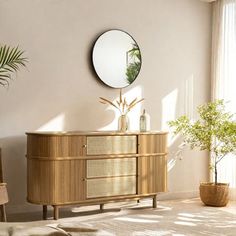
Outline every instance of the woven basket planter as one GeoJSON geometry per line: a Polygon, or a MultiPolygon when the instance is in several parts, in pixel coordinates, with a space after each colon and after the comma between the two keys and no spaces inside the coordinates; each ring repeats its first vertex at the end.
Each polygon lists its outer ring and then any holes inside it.
{"type": "Polygon", "coordinates": [[[226,206],[229,200],[229,184],[223,183],[219,183],[216,185],[213,183],[201,183],[200,186],[200,197],[202,201],[205,205],[210,206],[221,207],[226,206]]]}

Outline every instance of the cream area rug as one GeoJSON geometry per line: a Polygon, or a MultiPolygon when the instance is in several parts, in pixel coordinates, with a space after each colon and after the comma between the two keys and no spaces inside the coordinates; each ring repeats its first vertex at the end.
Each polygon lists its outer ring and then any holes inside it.
{"type": "Polygon", "coordinates": [[[159,201],[156,209],[151,208],[151,201],[145,199],[138,204],[134,202],[122,204],[120,203],[104,205],[107,210],[101,213],[92,211],[90,215],[88,210],[85,214],[86,208],[79,208],[79,213],[73,213],[77,216],[64,218],[57,221],[50,220],[44,221],[39,221],[24,223],[0,223],[0,235],[3,236],[39,236],[43,235],[54,236],[58,235],[77,236],[164,236],[168,235],[179,236],[203,235],[208,236],[236,236],[236,202],[231,202],[228,206],[223,208],[209,207],[203,206],[199,199],[189,199],[185,200],[159,201]],[[117,206],[121,206],[121,210],[117,210],[117,206]]]}

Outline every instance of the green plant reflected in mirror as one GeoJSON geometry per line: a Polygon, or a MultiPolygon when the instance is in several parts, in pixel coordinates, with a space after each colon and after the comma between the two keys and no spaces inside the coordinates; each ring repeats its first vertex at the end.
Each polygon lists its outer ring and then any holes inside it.
{"type": "Polygon", "coordinates": [[[141,59],[141,53],[138,45],[136,41],[127,33],[123,31],[119,30],[109,30],[99,36],[94,45],[92,53],[92,60],[95,71],[99,78],[107,85],[114,88],[122,88],[126,87],[134,82],[140,72],[142,60],[141,59]]]}

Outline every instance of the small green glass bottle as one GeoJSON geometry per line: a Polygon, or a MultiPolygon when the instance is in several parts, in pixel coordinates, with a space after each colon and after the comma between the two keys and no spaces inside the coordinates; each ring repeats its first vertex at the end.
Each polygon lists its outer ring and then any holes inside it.
{"type": "Polygon", "coordinates": [[[150,118],[148,114],[146,112],[144,108],[142,115],[140,117],[140,124],[139,122],[140,126],[140,131],[143,132],[148,131],[150,128],[150,118]]]}
{"type": "Polygon", "coordinates": [[[139,128],[141,132],[143,132],[147,131],[147,121],[145,112],[145,108],[143,111],[143,113],[140,117],[139,122],[139,128]]]}

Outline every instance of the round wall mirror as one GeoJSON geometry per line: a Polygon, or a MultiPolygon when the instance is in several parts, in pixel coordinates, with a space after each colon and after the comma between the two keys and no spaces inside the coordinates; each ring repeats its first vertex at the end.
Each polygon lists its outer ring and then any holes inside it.
{"type": "Polygon", "coordinates": [[[131,84],[137,77],[140,71],[141,67],[141,53],[137,43],[129,34],[123,31],[119,30],[109,30],[99,36],[94,45],[92,53],[92,60],[95,71],[99,78],[107,85],[114,88],[123,88],[131,84]]]}

